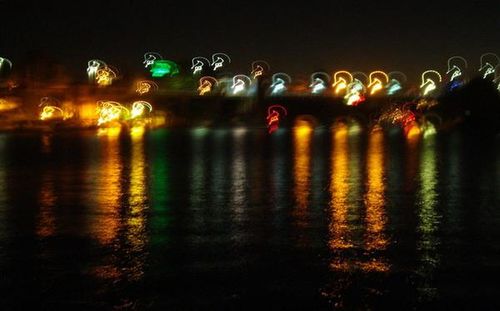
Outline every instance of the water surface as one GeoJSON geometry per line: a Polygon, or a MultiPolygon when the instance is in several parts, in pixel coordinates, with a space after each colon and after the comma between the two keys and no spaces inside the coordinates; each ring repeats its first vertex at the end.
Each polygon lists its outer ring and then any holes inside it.
{"type": "Polygon", "coordinates": [[[29,308],[78,310],[99,309],[306,309],[310,310],[347,309],[425,309],[430,308],[499,309],[500,237],[500,148],[497,139],[480,140],[473,136],[458,132],[407,138],[400,132],[364,132],[358,126],[339,123],[330,127],[312,127],[303,124],[289,130],[281,129],[270,135],[263,129],[238,128],[135,131],[131,134],[114,130],[61,134],[0,134],[0,305],[3,310],[29,308]]]}

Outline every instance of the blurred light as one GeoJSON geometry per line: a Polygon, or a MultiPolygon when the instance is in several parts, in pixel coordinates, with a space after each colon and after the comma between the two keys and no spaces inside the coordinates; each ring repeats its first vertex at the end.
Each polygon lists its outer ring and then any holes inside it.
{"type": "Polygon", "coordinates": [[[3,112],[15,109],[16,108],[19,106],[17,103],[3,99],[0,98],[0,112],[3,112]]]}
{"type": "Polygon", "coordinates": [[[279,124],[281,116],[279,112],[281,109],[281,111],[285,117],[287,113],[287,112],[286,108],[280,105],[272,105],[268,107],[267,116],[266,118],[267,122],[268,131],[270,134],[274,132],[279,128],[279,124]]]}
{"type": "Polygon", "coordinates": [[[192,59],[192,63],[191,70],[193,70],[193,74],[198,74],[202,72],[203,70],[204,65],[210,66],[210,62],[207,58],[203,57],[195,57],[192,59]]]}
{"type": "Polygon", "coordinates": [[[211,66],[213,66],[213,70],[215,71],[224,66],[226,62],[229,63],[231,63],[231,59],[230,58],[227,54],[223,53],[216,53],[212,55],[212,61],[211,66]]]}
{"type": "Polygon", "coordinates": [[[385,83],[386,85],[389,81],[389,77],[385,72],[381,71],[374,71],[370,73],[369,78],[369,82],[368,87],[370,90],[370,95],[372,95],[383,89],[384,85],[384,84],[380,79],[375,76],[379,75],[385,79],[385,83]]]}
{"type": "Polygon", "coordinates": [[[130,118],[133,119],[138,117],[143,116],[145,109],[148,109],[150,113],[153,109],[151,104],[145,101],[137,101],[133,103],[132,108],[130,114],[130,118]]]}
{"type": "Polygon", "coordinates": [[[341,91],[345,91],[347,87],[347,85],[353,81],[353,76],[347,71],[341,70],[343,71],[338,71],[334,73],[334,82],[332,85],[335,91],[333,92],[338,95],[341,91]],[[346,77],[343,77],[339,75],[345,75],[346,77]]]}
{"type": "Polygon", "coordinates": [[[144,54],[144,59],[143,63],[145,66],[145,68],[147,68],[153,65],[155,61],[164,59],[163,58],[159,53],[153,52],[148,52],[144,54]]]}
{"type": "Polygon", "coordinates": [[[331,77],[327,74],[323,72],[316,72],[311,75],[311,84],[308,86],[311,88],[311,92],[314,94],[319,94],[323,92],[327,87],[328,80],[329,82],[331,77]]]}
{"type": "Polygon", "coordinates": [[[213,77],[209,76],[205,76],[199,79],[199,86],[197,90],[199,91],[199,95],[203,96],[204,95],[207,93],[211,92],[214,85],[218,85],[218,81],[213,77]]]}
{"type": "Polygon", "coordinates": [[[137,84],[136,92],[140,95],[143,95],[149,93],[152,89],[154,90],[158,90],[158,86],[155,82],[147,80],[142,80],[144,81],[139,81],[137,84]]]}
{"type": "Polygon", "coordinates": [[[287,84],[290,84],[292,80],[290,76],[288,74],[284,73],[277,73],[272,76],[272,83],[270,86],[271,91],[271,95],[277,95],[285,93],[287,90],[287,84]]]}
{"type": "Polygon", "coordinates": [[[114,71],[110,68],[106,66],[106,67],[98,69],[96,75],[96,83],[100,86],[107,86],[111,85],[113,81],[117,76],[116,72],[114,71]]]}
{"type": "Polygon", "coordinates": [[[99,118],[98,119],[97,124],[100,125],[114,121],[118,121],[125,113],[125,118],[130,114],[127,108],[123,107],[120,103],[111,101],[99,101],[97,110],[99,118]]]}
{"type": "Polygon", "coordinates": [[[270,71],[270,65],[266,62],[261,60],[257,60],[257,61],[252,62],[252,69],[251,74],[253,77],[253,79],[255,79],[260,76],[262,76],[265,72],[270,71]]]}
{"type": "Polygon", "coordinates": [[[481,55],[480,60],[480,67],[479,71],[481,71],[485,70],[482,78],[486,78],[487,76],[495,73],[495,67],[496,66],[500,64],[500,58],[494,53],[485,53],[481,55]],[[494,67],[490,62],[484,61],[486,57],[490,57],[490,59],[494,58],[496,61],[496,63],[494,67]]]}
{"type": "Polygon", "coordinates": [[[97,74],[98,70],[103,68],[107,67],[106,63],[100,60],[90,60],[88,63],[87,69],[87,73],[89,81],[89,82],[94,83],[97,76],[97,74]]]}
{"type": "Polygon", "coordinates": [[[247,85],[244,80],[246,80],[248,83],[249,86],[251,84],[251,80],[248,76],[244,75],[237,75],[233,77],[233,83],[231,87],[232,90],[233,88],[233,94],[239,94],[247,90],[247,85]]]}
{"type": "Polygon", "coordinates": [[[179,70],[178,65],[174,62],[167,60],[155,60],[151,66],[151,70],[150,71],[152,75],[152,77],[159,78],[166,76],[167,76],[171,77],[176,75],[179,74],[179,70]]]}
{"type": "Polygon", "coordinates": [[[442,81],[442,78],[438,71],[432,70],[428,70],[424,72],[423,72],[421,76],[422,80],[422,85],[421,83],[420,88],[422,91],[423,96],[425,96],[436,89],[436,82],[433,80],[429,78],[425,79],[426,75],[433,74],[437,75],[439,83],[440,82],[442,81]]]}
{"type": "Polygon", "coordinates": [[[8,69],[11,69],[12,67],[12,62],[9,60],[5,58],[1,57],[0,58],[0,71],[1,71],[5,68],[3,67],[8,67],[8,69]]]}

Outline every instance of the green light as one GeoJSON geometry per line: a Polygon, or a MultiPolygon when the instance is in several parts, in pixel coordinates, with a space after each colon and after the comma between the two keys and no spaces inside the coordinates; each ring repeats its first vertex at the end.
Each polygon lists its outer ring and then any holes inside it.
{"type": "Polygon", "coordinates": [[[150,72],[152,73],[152,77],[159,78],[166,76],[170,76],[171,77],[178,74],[179,70],[178,65],[174,62],[167,60],[156,60],[152,65],[150,72]]]}

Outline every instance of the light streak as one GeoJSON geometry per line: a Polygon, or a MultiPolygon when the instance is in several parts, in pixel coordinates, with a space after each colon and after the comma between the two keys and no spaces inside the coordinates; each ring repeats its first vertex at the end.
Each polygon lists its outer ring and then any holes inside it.
{"type": "Polygon", "coordinates": [[[58,107],[54,106],[44,106],[41,113],[40,114],[40,120],[54,119],[58,117],[57,116],[58,114],[61,119],[64,113],[62,109],[58,107]]]}
{"type": "Polygon", "coordinates": [[[207,93],[211,92],[214,85],[218,85],[218,81],[213,77],[209,76],[205,76],[199,79],[199,86],[197,90],[199,91],[199,95],[203,96],[204,95],[207,93]]]}
{"type": "Polygon", "coordinates": [[[323,72],[316,72],[311,75],[311,84],[308,86],[311,88],[311,92],[314,94],[319,94],[323,92],[327,87],[327,83],[330,81],[330,77],[327,73],[323,72]]]}
{"type": "Polygon", "coordinates": [[[348,84],[353,82],[353,76],[347,71],[341,70],[343,71],[338,71],[334,73],[334,84],[333,82],[332,86],[334,89],[335,94],[339,94],[342,91],[346,90],[348,84]],[[339,76],[341,75],[345,75],[347,77],[339,76]],[[348,77],[347,78],[347,79],[344,78],[348,77]]]}
{"type": "Polygon", "coordinates": [[[112,69],[110,67],[106,66],[106,67],[98,69],[96,75],[95,82],[100,86],[108,86],[112,84],[113,80],[117,78],[117,73],[112,69]]]}
{"type": "Polygon", "coordinates": [[[149,93],[152,89],[156,91],[159,87],[158,86],[155,82],[147,80],[142,80],[137,83],[137,86],[136,91],[139,95],[143,95],[149,93]]]}
{"type": "Polygon", "coordinates": [[[499,75],[500,64],[496,66],[495,69],[495,78],[493,80],[495,83],[500,81],[500,73],[499,75]]]}
{"type": "Polygon", "coordinates": [[[195,57],[192,59],[192,63],[191,70],[193,70],[193,74],[198,74],[202,72],[203,70],[204,65],[206,65],[210,66],[210,62],[207,58],[203,57],[195,57]]]}
{"type": "Polygon", "coordinates": [[[10,70],[12,67],[12,62],[9,60],[5,58],[1,57],[0,58],[0,70],[1,72],[6,64],[9,68],[10,70]]]}
{"type": "Polygon", "coordinates": [[[280,109],[284,116],[288,115],[287,114],[287,109],[284,107],[280,105],[272,105],[268,107],[266,121],[267,119],[267,125],[269,134],[273,133],[275,131],[279,128],[279,124],[281,116],[280,112],[279,114],[280,109]]]}
{"type": "Polygon", "coordinates": [[[230,58],[227,54],[223,53],[216,53],[212,55],[212,61],[211,66],[213,66],[213,70],[215,71],[224,66],[226,62],[229,63],[231,63],[231,59],[230,58]]]}
{"type": "Polygon", "coordinates": [[[284,73],[277,73],[272,76],[272,83],[270,86],[271,91],[271,95],[276,95],[283,94],[287,89],[287,84],[291,84],[292,79],[291,78],[288,74],[284,73]]]}
{"type": "Polygon", "coordinates": [[[127,108],[123,107],[120,103],[113,101],[99,101],[98,103],[97,112],[99,117],[97,124],[100,125],[114,121],[118,121],[124,114],[126,118],[130,114],[127,108]]]}
{"type": "Polygon", "coordinates": [[[153,109],[151,104],[145,101],[135,101],[132,105],[132,107],[130,113],[130,118],[133,119],[144,115],[144,111],[147,109],[148,109],[150,113],[153,109]]]}
{"type": "Polygon", "coordinates": [[[153,52],[148,52],[144,54],[144,59],[143,63],[145,66],[145,68],[147,68],[153,65],[155,61],[164,59],[163,58],[159,53],[153,52]]]}
{"type": "Polygon", "coordinates": [[[98,70],[107,67],[106,63],[100,60],[94,59],[95,60],[91,60],[88,62],[87,71],[88,78],[91,83],[95,82],[98,70]]]}
{"type": "Polygon", "coordinates": [[[253,62],[252,63],[252,69],[251,74],[253,77],[253,79],[255,79],[260,76],[269,71],[270,71],[270,65],[266,62],[262,60],[258,60],[253,62]]]}
{"type": "Polygon", "coordinates": [[[468,66],[467,62],[464,57],[458,56],[454,56],[449,58],[447,64],[448,66],[446,74],[448,74],[452,73],[450,79],[450,81],[452,81],[462,75],[462,71],[460,67],[456,64],[454,64],[452,65],[453,60],[458,59],[456,60],[461,60],[464,64],[465,65],[464,68],[467,68],[468,66]]]}
{"type": "Polygon", "coordinates": [[[59,104],[57,100],[53,98],[47,97],[43,97],[40,101],[39,107],[43,107],[41,112],[40,113],[40,120],[57,119],[65,119],[65,115],[63,110],[55,105],[59,104]]]}
{"type": "Polygon", "coordinates": [[[403,72],[399,71],[393,71],[388,73],[388,77],[391,79],[393,79],[399,82],[399,80],[394,77],[399,75],[406,84],[407,80],[407,77],[403,72]]]}
{"type": "Polygon", "coordinates": [[[251,84],[251,80],[248,76],[239,74],[233,77],[233,83],[231,87],[232,90],[233,88],[233,93],[234,95],[239,94],[245,91],[247,86],[244,80],[247,80],[249,85],[251,84]]]}
{"type": "Polygon", "coordinates": [[[384,85],[384,83],[375,75],[380,75],[386,79],[385,83],[386,85],[389,81],[389,77],[385,72],[381,71],[374,71],[369,74],[369,82],[368,87],[370,90],[370,95],[372,95],[383,89],[384,85]]]}
{"type": "Polygon", "coordinates": [[[346,94],[344,97],[348,106],[356,106],[358,105],[365,100],[364,94],[366,89],[362,82],[357,79],[354,79],[353,82],[349,83],[347,87],[346,94]]]}
{"type": "Polygon", "coordinates": [[[442,124],[442,119],[439,115],[432,113],[428,113],[423,116],[423,121],[420,127],[423,133],[423,137],[426,138],[434,135],[437,133],[436,124],[442,124]],[[432,120],[436,120],[433,123],[432,120]]]}
{"type": "Polygon", "coordinates": [[[387,94],[389,95],[393,95],[402,89],[401,83],[396,79],[391,79],[387,85],[386,84],[387,94]]]}
{"type": "Polygon", "coordinates": [[[366,83],[369,81],[369,77],[363,72],[353,72],[352,74],[353,80],[357,80],[364,85],[366,83]],[[356,77],[359,76],[363,76],[365,80],[365,83],[361,82],[361,80],[356,77]]]}
{"type": "Polygon", "coordinates": [[[365,97],[358,92],[356,92],[346,95],[346,104],[349,106],[356,106],[363,102],[365,99],[365,97]]]}
{"type": "Polygon", "coordinates": [[[481,55],[480,60],[480,67],[479,71],[481,72],[481,71],[485,70],[483,76],[484,80],[488,75],[494,74],[495,72],[495,66],[496,66],[500,63],[500,59],[496,54],[492,53],[485,53],[481,55]],[[496,60],[496,64],[494,65],[488,62],[484,62],[485,57],[489,57],[487,56],[493,56],[496,60]]]}
{"type": "Polygon", "coordinates": [[[440,83],[442,80],[442,78],[438,71],[432,70],[428,70],[424,72],[423,72],[421,76],[422,78],[422,84],[419,86],[422,91],[423,96],[426,96],[431,92],[435,90],[437,86],[435,81],[429,78],[426,79],[425,76],[428,74],[434,74],[438,76],[438,79],[440,83]]]}

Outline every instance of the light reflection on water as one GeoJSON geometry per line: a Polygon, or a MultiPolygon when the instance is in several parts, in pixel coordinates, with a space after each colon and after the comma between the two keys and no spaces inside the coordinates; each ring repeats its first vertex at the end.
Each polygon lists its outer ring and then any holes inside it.
{"type": "Polygon", "coordinates": [[[318,309],[338,308],[359,309],[402,306],[403,310],[436,303],[441,307],[457,301],[468,302],[462,292],[470,291],[494,301],[490,293],[496,289],[492,278],[486,283],[469,283],[469,276],[481,273],[480,264],[498,270],[500,259],[491,241],[500,236],[498,203],[499,151],[491,148],[472,153],[473,148],[464,148],[467,139],[456,133],[429,136],[389,134],[379,131],[368,133],[353,122],[337,122],[329,129],[314,127],[312,122],[301,120],[292,130],[280,129],[271,135],[257,129],[240,128],[143,131],[139,129],[130,131],[104,130],[95,135],[0,136],[0,258],[1,286],[9,284],[18,302],[26,287],[39,294],[41,304],[57,301],[70,308],[78,301],[86,301],[87,306],[172,308],[210,306],[220,303],[230,308],[264,296],[278,306],[318,309]],[[26,275],[38,274],[44,282],[37,282],[26,275]],[[469,264],[477,254],[481,259],[474,265],[469,264]],[[66,290],[58,287],[54,283],[65,283],[66,290]],[[22,278],[17,276],[29,266],[22,278]]]}
{"type": "Polygon", "coordinates": [[[126,250],[127,256],[131,261],[126,268],[132,280],[137,280],[141,278],[144,272],[146,246],[148,242],[148,238],[146,230],[146,219],[148,210],[148,206],[146,174],[147,168],[144,150],[144,129],[138,129],[132,132],[132,149],[130,165],[129,205],[129,207],[125,212],[125,217],[126,221],[125,228],[125,234],[127,239],[126,250]]]}
{"type": "Polygon", "coordinates": [[[90,203],[95,209],[95,218],[89,223],[90,234],[95,237],[102,244],[107,245],[112,243],[116,237],[120,223],[120,214],[121,204],[120,199],[124,191],[121,181],[121,176],[123,168],[123,164],[120,157],[120,140],[118,134],[111,130],[110,135],[102,135],[99,139],[100,156],[102,160],[100,161],[99,166],[95,167],[89,178],[93,180],[95,188],[91,190],[95,194],[96,204],[90,203]]]}
{"type": "Polygon", "coordinates": [[[294,165],[293,169],[294,175],[294,192],[296,203],[296,207],[294,213],[299,228],[303,228],[307,227],[308,221],[308,210],[311,178],[310,174],[311,166],[311,142],[313,131],[312,125],[307,120],[299,120],[293,129],[294,145],[294,165]]]}
{"type": "MultiPolygon", "coordinates": [[[[331,221],[329,230],[331,235],[329,245],[333,251],[340,249],[353,247],[352,239],[349,235],[350,228],[347,217],[348,215],[348,203],[347,198],[349,191],[349,183],[348,156],[349,158],[347,125],[340,123],[332,128],[332,140],[333,138],[331,157],[331,178],[330,185],[331,201],[330,205],[331,213],[331,221]]],[[[341,256],[331,265],[336,269],[346,270],[350,268],[341,260],[345,259],[341,256]]]]}
{"type": "Polygon", "coordinates": [[[387,223],[385,195],[385,181],[384,144],[384,136],[382,131],[374,131],[368,138],[368,146],[366,154],[367,158],[366,162],[367,168],[367,183],[366,181],[367,190],[365,195],[366,217],[366,224],[365,247],[367,251],[374,254],[363,268],[370,271],[388,271],[389,265],[375,252],[385,250],[389,242],[385,232],[387,223]]]}

